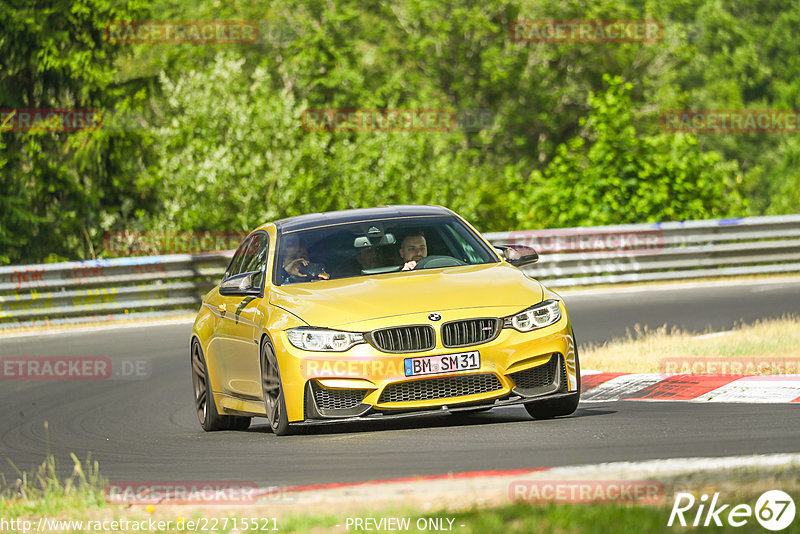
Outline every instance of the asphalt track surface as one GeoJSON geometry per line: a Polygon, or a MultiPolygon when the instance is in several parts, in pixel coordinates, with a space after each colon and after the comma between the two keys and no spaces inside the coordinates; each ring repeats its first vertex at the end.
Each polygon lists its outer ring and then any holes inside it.
{"type": "MultiPolygon", "coordinates": [[[[255,419],[249,431],[205,433],[200,428],[193,410],[187,341],[191,326],[183,324],[0,338],[0,356],[103,356],[116,361],[146,358],[151,364],[150,377],[133,380],[70,381],[30,381],[0,380],[0,473],[13,480],[15,473],[7,459],[23,471],[41,463],[48,450],[56,456],[62,476],[73,471],[68,453],[98,461],[103,475],[113,481],[224,481],[255,482],[262,486],[348,482],[459,472],[578,465],[615,461],[796,452],[800,449],[800,405],[705,404],[673,402],[635,402],[582,403],[573,417],[534,422],[521,407],[509,407],[473,415],[439,415],[403,420],[316,427],[295,436],[276,438],[261,419],[255,419]]],[[[636,323],[655,327],[667,323],[696,331],[723,330],[742,322],[800,312],[800,279],[694,287],[651,288],[565,294],[580,343],[597,342],[622,335],[636,323]]]]}

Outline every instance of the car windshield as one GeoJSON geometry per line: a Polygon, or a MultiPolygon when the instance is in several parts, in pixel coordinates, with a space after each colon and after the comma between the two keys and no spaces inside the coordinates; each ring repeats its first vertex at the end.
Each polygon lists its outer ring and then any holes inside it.
{"type": "Polygon", "coordinates": [[[287,284],[376,275],[404,270],[417,270],[498,262],[497,256],[469,227],[454,217],[419,217],[414,218],[371,220],[289,232],[281,235],[278,243],[275,279],[278,284],[287,284]]]}

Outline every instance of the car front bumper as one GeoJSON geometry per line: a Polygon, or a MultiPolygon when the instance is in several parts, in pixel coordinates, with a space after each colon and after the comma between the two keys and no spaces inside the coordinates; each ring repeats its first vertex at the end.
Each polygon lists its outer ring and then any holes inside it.
{"type": "MultiPolygon", "coordinates": [[[[441,413],[454,413],[524,404],[541,400],[567,397],[575,394],[569,387],[566,361],[562,354],[555,352],[545,364],[514,373],[508,380],[511,386],[500,384],[500,389],[472,395],[453,395],[419,401],[392,403],[381,403],[380,399],[385,396],[386,387],[380,396],[378,403],[366,402],[369,395],[365,395],[357,405],[353,393],[360,390],[327,389],[322,394],[322,388],[314,381],[308,381],[305,396],[305,419],[302,424],[315,424],[370,419],[383,420],[441,413]],[[420,406],[419,402],[429,402],[429,406],[420,406]],[[351,407],[346,405],[346,400],[350,400],[351,407]]],[[[479,374],[465,374],[439,378],[443,382],[450,381],[454,378],[468,379],[483,376],[479,374]]],[[[424,383],[426,378],[405,382],[395,382],[389,385],[415,383],[424,383]]]]}
{"type": "Polygon", "coordinates": [[[380,352],[370,345],[362,344],[342,353],[323,353],[304,351],[291,346],[285,336],[277,343],[285,400],[290,422],[310,424],[371,418],[383,419],[482,408],[519,404],[574,394],[577,389],[577,356],[567,313],[562,309],[562,317],[557,323],[541,329],[523,333],[506,327],[489,343],[455,349],[443,347],[439,344],[431,351],[417,353],[391,354],[380,352]],[[468,371],[420,376],[405,376],[404,363],[406,358],[448,354],[478,350],[480,357],[480,368],[468,371]]]}

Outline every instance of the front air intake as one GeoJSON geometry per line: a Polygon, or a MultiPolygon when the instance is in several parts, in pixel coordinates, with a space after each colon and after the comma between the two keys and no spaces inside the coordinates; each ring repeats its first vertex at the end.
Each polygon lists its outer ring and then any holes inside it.
{"type": "Polygon", "coordinates": [[[492,318],[481,318],[456,321],[445,323],[442,327],[442,342],[445,347],[451,348],[464,347],[484,343],[490,341],[496,337],[499,333],[501,324],[500,319],[492,318]]]}
{"type": "Polygon", "coordinates": [[[503,386],[495,374],[477,374],[425,379],[387,384],[380,397],[379,403],[387,403],[432,400],[466,396],[502,390],[503,386]]]}
{"type": "Polygon", "coordinates": [[[383,352],[394,353],[420,352],[430,350],[435,347],[435,331],[430,325],[413,325],[409,326],[395,327],[375,330],[370,333],[368,337],[372,345],[383,352]]]}

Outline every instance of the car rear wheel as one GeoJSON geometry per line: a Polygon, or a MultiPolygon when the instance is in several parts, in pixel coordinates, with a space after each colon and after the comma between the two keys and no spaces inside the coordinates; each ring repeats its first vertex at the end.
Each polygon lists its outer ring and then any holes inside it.
{"type": "Polygon", "coordinates": [[[270,341],[266,339],[262,342],[261,355],[261,365],[262,389],[267,419],[274,434],[280,436],[289,434],[290,430],[281,381],[277,357],[270,341]]]}
{"type": "Polygon", "coordinates": [[[529,415],[536,419],[551,419],[555,417],[569,415],[575,412],[579,404],[581,384],[580,375],[580,366],[577,348],[577,343],[575,343],[575,356],[577,389],[575,393],[565,397],[529,403],[524,405],[529,415]]]}
{"type": "Polygon", "coordinates": [[[196,412],[202,428],[207,431],[230,430],[246,430],[250,425],[251,417],[222,415],[218,413],[210,383],[206,362],[199,341],[195,340],[192,343],[191,354],[192,376],[196,412]]]}

